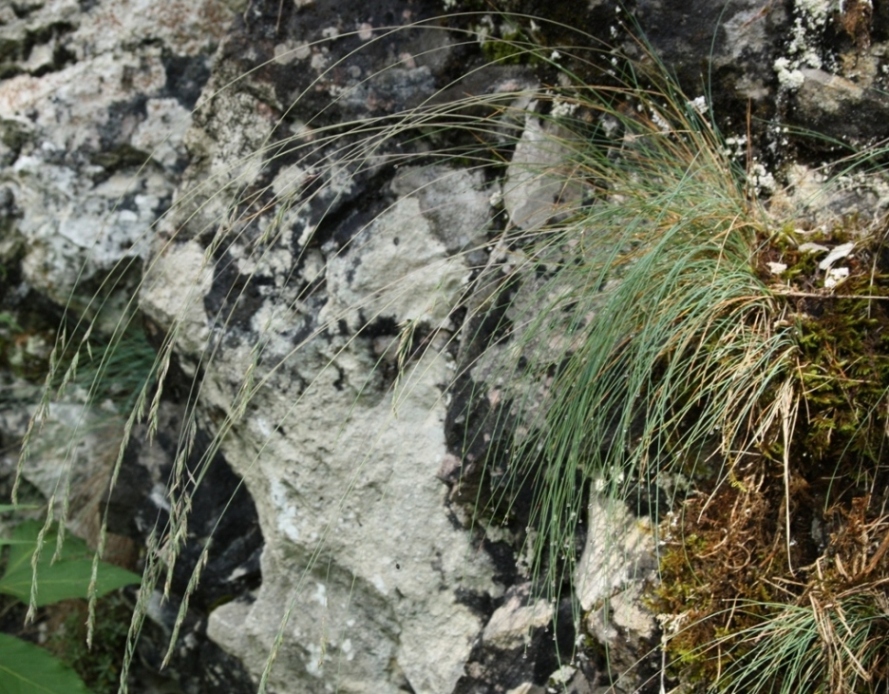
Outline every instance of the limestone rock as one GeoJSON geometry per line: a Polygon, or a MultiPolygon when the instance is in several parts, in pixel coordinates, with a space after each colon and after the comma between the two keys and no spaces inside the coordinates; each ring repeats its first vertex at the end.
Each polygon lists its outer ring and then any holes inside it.
{"type": "MultiPolygon", "coordinates": [[[[80,292],[89,292],[89,279],[100,280],[119,263],[146,258],[150,227],[169,203],[186,155],[181,140],[190,122],[190,110],[209,73],[209,57],[233,13],[219,0],[202,0],[196,3],[174,0],[147,5],[128,1],[81,3],[65,0],[30,3],[29,8],[0,22],[0,45],[4,45],[0,66],[0,163],[5,189],[18,210],[10,230],[22,240],[24,280],[61,304],[66,303],[76,282],[80,292]]],[[[14,259],[7,244],[6,262],[14,259]]]]}
{"type": "Polygon", "coordinates": [[[886,137],[889,132],[885,119],[885,114],[889,108],[889,100],[882,89],[866,88],[846,78],[820,69],[807,68],[800,70],[803,80],[796,97],[797,112],[793,115],[797,122],[804,123],[815,132],[829,134],[852,143],[860,143],[886,137]]]}
{"type": "Polygon", "coordinates": [[[632,517],[623,502],[594,497],[589,507],[586,543],[575,576],[578,598],[586,616],[585,627],[608,652],[608,670],[618,692],[635,692],[645,679],[660,663],[654,648],[657,642],[657,627],[655,617],[642,603],[643,591],[658,579],[653,531],[649,519],[632,517]]]}
{"type": "MultiPolygon", "coordinates": [[[[317,314],[284,319],[288,309],[273,294],[258,311],[277,318],[263,325],[271,361],[286,359],[250,403],[250,416],[237,423],[222,449],[256,498],[266,544],[262,559],[263,583],[249,608],[234,602],[213,612],[209,634],[246,663],[257,676],[263,670],[284,610],[292,610],[271,680],[276,691],[322,692],[333,682],[344,692],[394,692],[406,680],[415,691],[451,691],[482,623],[470,609],[459,604],[461,593],[496,593],[485,558],[471,551],[468,534],[452,525],[444,504],[447,489],[435,476],[446,453],[443,430],[444,405],[439,385],[448,379],[448,360],[435,342],[404,371],[394,391],[391,382],[379,381],[371,344],[360,335],[361,319],[351,306],[396,324],[407,320],[426,321],[434,327],[443,320],[467,270],[459,258],[449,258],[432,233],[416,202],[405,198],[359,237],[354,248],[367,243],[367,254],[337,254],[326,263],[327,297],[317,314]],[[312,324],[331,326],[305,349],[276,357],[274,332],[294,323],[312,324]],[[418,277],[402,298],[384,294],[397,267],[406,267],[418,277]],[[240,619],[243,627],[235,633],[224,626],[240,619]],[[406,233],[404,246],[393,241],[406,233]]],[[[207,368],[206,405],[230,412],[241,376],[250,366],[252,338],[221,353],[207,368]]]]}
{"type": "Polygon", "coordinates": [[[764,6],[755,0],[731,0],[727,2],[670,3],[659,0],[644,0],[638,4],[636,15],[641,28],[657,55],[678,77],[688,96],[694,98],[706,90],[724,107],[731,103],[740,105],[751,99],[755,111],[767,113],[773,108],[774,76],[772,69],[780,41],[784,40],[790,19],[783,5],[764,6]]]}
{"type": "Polygon", "coordinates": [[[481,638],[474,646],[463,676],[453,690],[454,694],[493,694],[507,690],[531,692],[544,691],[548,683],[555,684],[553,677],[563,664],[574,659],[574,625],[570,600],[563,600],[558,607],[532,596],[530,583],[523,582],[511,587],[486,625],[481,638]]]}
{"type": "Polygon", "coordinates": [[[527,586],[525,591],[512,594],[494,613],[485,626],[482,637],[486,644],[505,649],[523,646],[530,637],[532,630],[549,626],[553,618],[552,609],[544,600],[538,600],[529,605],[523,605],[528,599],[527,586]]]}
{"type": "MultiPolygon", "coordinates": [[[[430,66],[403,60],[397,71],[386,71],[388,44],[350,54],[362,36],[335,33],[343,20],[307,5],[299,22],[292,18],[293,48],[275,48],[278,64],[246,87],[214,93],[215,83],[241,71],[235,59],[221,63],[185,140],[193,157],[182,187],[190,195],[165,224],[166,245],[158,244],[141,298],[143,309],[164,331],[177,333],[176,356],[185,371],[202,375],[198,414],[201,425],[221,434],[220,450],[255,499],[264,542],[261,560],[262,582],[248,597],[219,606],[209,617],[208,634],[259,679],[272,652],[269,691],[287,692],[450,692],[459,680],[484,620],[473,606],[500,594],[488,556],[473,549],[469,532],[455,522],[446,505],[447,489],[436,475],[447,452],[443,426],[446,404],[443,389],[453,367],[447,349],[451,310],[463,292],[470,270],[465,251],[480,244],[491,212],[489,188],[481,176],[447,167],[385,166],[397,145],[384,142],[368,160],[343,157],[356,140],[347,130],[327,148],[298,119],[324,113],[311,127],[359,107],[345,91],[361,84],[363,108],[383,113],[400,108],[431,89],[430,66]],[[287,112],[288,130],[275,123],[296,90],[294,77],[336,96],[325,114],[310,97],[287,112]],[[273,195],[268,206],[249,219],[238,217],[237,194],[249,185],[273,195]],[[299,46],[314,31],[329,38],[306,51],[299,46]],[[289,153],[273,157],[275,137],[286,137],[289,153]],[[349,75],[374,75],[364,84],[349,75]],[[340,59],[340,71],[325,70],[340,59]]],[[[406,30],[400,51],[426,55],[421,40],[406,30]]],[[[253,60],[269,46],[257,40],[253,60]]]]}
{"type": "Polygon", "coordinates": [[[550,121],[543,122],[530,112],[526,118],[525,127],[509,165],[503,192],[503,202],[513,224],[522,229],[537,229],[561,215],[569,213],[577,208],[583,198],[583,187],[571,176],[568,159],[570,147],[563,139],[569,135],[556,124],[550,121]]]}

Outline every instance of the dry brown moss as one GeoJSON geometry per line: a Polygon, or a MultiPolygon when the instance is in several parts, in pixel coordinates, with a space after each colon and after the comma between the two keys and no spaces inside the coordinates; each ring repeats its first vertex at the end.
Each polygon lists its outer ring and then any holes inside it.
{"type": "Polygon", "coordinates": [[[862,232],[851,223],[823,233],[816,241],[831,248],[851,238],[857,239],[854,253],[842,261],[850,276],[836,288],[825,290],[817,260],[784,238],[763,240],[758,257],[762,277],[769,278],[768,262],[785,263],[789,268],[769,282],[784,303],[783,320],[792,321],[796,331],[796,422],[787,452],[780,436],[762,437],[771,443],[732,463],[724,478],[697,481],[698,492],[686,499],[661,526],[665,541],[660,567],[662,580],[653,605],[664,617],[667,649],[675,676],[693,688],[749,691],[751,681],[770,691],[881,692],[889,679],[884,649],[873,644],[889,644],[889,622],[879,605],[889,605],[889,387],[889,257],[884,226],[862,232]],[[813,637],[794,657],[822,665],[798,669],[779,648],[792,632],[770,629],[799,607],[810,619],[811,630],[798,633],[795,638],[813,637]],[[854,631],[867,627],[866,639],[854,631]]]}

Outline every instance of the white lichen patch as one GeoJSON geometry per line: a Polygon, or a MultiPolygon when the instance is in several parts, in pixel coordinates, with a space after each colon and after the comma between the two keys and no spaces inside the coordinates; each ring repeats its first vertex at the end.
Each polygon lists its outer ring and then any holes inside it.
{"type": "Polygon", "coordinates": [[[297,195],[305,184],[313,178],[316,174],[313,169],[307,169],[296,164],[292,164],[281,168],[272,182],[271,187],[275,195],[280,199],[287,200],[297,195]]]}
{"type": "Polygon", "coordinates": [[[577,110],[578,104],[575,102],[566,101],[556,96],[553,100],[551,110],[551,115],[556,118],[572,116],[575,112],[577,110]]]}
{"type": "Polygon", "coordinates": [[[785,55],[776,59],[773,64],[780,86],[787,91],[795,91],[801,87],[805,79],[803,69],[821,69],[825,66],[820,47],[831,10],[831,0],[796,0],[790,36],[785,55]]]}
{"type": "Polygon", "coordinates": [[[321,72],[325,70],[330,62],[329,51],[326,47],[319,50],[313,51],[310,61],[311,67],[317,72],[321,72]]]}
{"type": "Polygon", "coordinates": [[[297,42],[288,41],[277,45],[274,50],[274,61],[279,64],[286,65],[298,61],[305,60],[310,57],[312,53],[311,46],[306,42],[297,42]]]}
{"type": "Polygon", "coordinates": [[[709,107],[705,96],[701,95],[687,102],[687,106],[702,116],[706,115],[709,110],[709,107]]]}
{"type": "Polygon", "coordinates": [[[748,141],[746,135],[730,136],[725,138],[722,153],[725,156],[735,159],[746,158],[748,141]]]}
{"type": "Polygon", "coordinates": [[[777,183],[772,173],[768,171],[762,163],[754,161],[750,167],[747,177],[748,185],[752,188],[756,195],[769,194],[773,193],[777,188],[777,183]]]}
{"type": "Polygon", "coordinates": [[[780,86],[791,91],[795,91],[801,87],[805,79],[803,73],[798,67],[797,62],[785,57],[780,57],[774,61],[774,67],[778,80],[780,86]]]}

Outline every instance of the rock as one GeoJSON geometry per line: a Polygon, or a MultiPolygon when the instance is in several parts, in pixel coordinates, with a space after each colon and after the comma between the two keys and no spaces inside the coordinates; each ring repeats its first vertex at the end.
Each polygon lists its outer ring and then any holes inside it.
{"type": "Polygon", "coordinates": [[[863,210],[867,211],[862,220],[878,224],[889,204],[889,187],[878,177],[855,173],[830,179],[820,170],[801,164],[788,166],[786,174],[788,185],[776,193],[769,202],[770,212],[777,218],[796,220],[797,226],[806,223],[812,230],[820,228],[828,229],[832,226],[842,224],[851,217],[860,217],[863,210]]]}
{"type": "Polygon", "coordinates": [[[751,100],[754,113],[766,117],[774,109],[775,79],[772,67],[780,43],[788,31],[789,17],[784,7],[777,4],[765,6],[755,0],[731,0],[727,2],[692,2],[668,3],[661,0],[644,0],[637,5],[635,16],[641,29],[659,60],[676,76],[690,99],[707,92],[717,103],[714,107],[723,113],[743,113],[747,100],[751,100]]]}
{"type": "Polygon", "coordinates": [[[544,122],[529,112],[525,120],[525,126],[508,167],[503,192],[503,203],[513,224],[522,229],[539,229],[548,222],[577,209],[583,197],[583,186],[571,176],[569,159],[572,149],[565,139],[572,136],[567,131],[551,121],[544,122]]]}
{"type": "MultiPolygon", "coordinates": [[[[378,296],[377,289],[389,287],[388,276],[373,269],[394,269],[402,249],[391,240],[404,232],[401,212],[380,219],[365,233],[371,248],[351,274],[352,258],[348,253],[327,264],[327,299],[316,316],[298,316],[286,321],[274,295],[258,310],[277,319],[264,325],[271,365],[282,359],[271,350],[290,325],[324,320],[329,331],[282,363],[277,380],[272,380],[251,399],[251,415],[237,425],[222,448],[257,500],[266,545],[262,560],[264,581],[244,619],[244,605],[223,606],[211,615],[210,635],[245,662],[256,676],[263,670],[284,610],[293,610],[270,682],[280,691],[324,691],[328,683],[337,683],[341,691],[395,691],[406,680],[415,691],[450,691],[460,675],[472,643],[481,626],[479,617],[460,603],[459,593],[496,593],[485,558],[472,553],[467,532],[452,526],[444,502],[447,490],[435,476],[446,451],[441,423],[445,413],[438,384],[448,380],[447,360],[436,341],[404,369],[398,389],[376,375],[372,345],[358,334],[360,319],[342,309],[360,299],[369,314],[393,324],[427,317],[433,327],[444,318],[466,268],[442,253],[404,256],[419,279],[403,302],[378,296]],[[242,628],[233,633],[223,626],[243,617],[242,628]],[[346,333],[335,332],[341,319],[346,333]]],[[[206,366],[208,379],[205,405],[230,412],[256,338],[248,337],[240,348],[231,347],[206,366]]],[[[408,249],[437,248],[414,201],[406,214],[413,223],[408,249]]]]}
{"type": "Polygon", "coordinates": [[[529,585],[525,585],[522,589],[512,592],[508,598],[493,614],[487,623],[482,633],[484,644],[502,649],[522,647],[526,645],[533,630],[550,626],[553,618],[552,607],[542,600],[538,600],[529,605],[522,604],[528,601],[529,585]]]}
{"type": "Polygon", "coordinates": [[[203,304],[203,298],[211,289],[213,270],[209,267],[205,251],[196,243],[181,244],[161,262],[154,262],[147,270],[141,292],[141,303],[147,315],[159,325],[169,325],[175,322],[181,329],[177,332],[178,344],[184,354],[198,354],[206,347],[210,334],[210,322],[203,304]]]}
{"type": "MultiPolygon", "coordinates": [[[[54,336],[44,324],[61,316],[60,306],[68,306],[73,317],[97,315],[99,301],[89,304],[95,291],[113,273],[118,291],[106,300],[93,335],[112,330],[133,293],[141,262],[149,256],[156,219],[169,205],[187,159],[183,139],[192,119],[190,113],[210,73],[211,57],[237,8],[212,0],[162,2],[39,0],[0,6],[0,246],[4,309],[14,309],[23,326],[11,332],[16,340],[27,335],[29,346],[48,333],[47,354],[54,336]]],[[[84,394],[71,386],[65,401],[53,403],[23,469],[25,480],[59,505],[70,484],[70,528],[94,543],[98,536],[109,476],[123,436],[123,419],[110,403],[86,404],[84,394]]],[[[244,507],[238,509],[244,533],[238,540],[228,529],[222,541],[230,545],[218,555],[192,605],[197,606],[180,638],[181,661],[172,661],[185,691],[205,691],[224,658],[226,691],[236,691],[239,676],[252,683],[238,663],[205,638],[201,609],[259,580],[258,549],[262,539],[244,507]]],[[[161,456],[151,474],[139,466],[134,439],[112,501],[107,557],[133,569],[146,536],[159,518],[171,459],[161,456]]],[[[211,502],[199,492],[194,500],[201,508],[193,528],[199,532],[183,552],[175,581],[180,591],[197,558],[194,550],[216,525],[211,502]]],[[[39,398],[40,388],[33,389],[29,401],[5,400],[0,422],[0,434],[10,446],[20,438],[39,398]]],[[[133,674],[143,687],[151,676],[141,663],[160,663],[170,628],[148,625],[133,674]]],[[[215,477],[226,469],[223,460],[209,477],[224,506],[235,488],[215,477]]],[[[23,349],[44,375],[49,355],[23,349]]],[[[4,468],[15,461],[14,445],[4,460],[4,468]]],[[[177,432],[162,429],[161,435],[177,441],[177,432]]],[[[35,367],[15,368],[33,378],[35,367]]]]}
{"type": "Polygon", "coordinates": [[[546,688],[526,682],[516,687],[509,690],[506,694],[546,694],[546,688]]]}
{"type": "MultiPolygon", "coordinates": [[[[101,1],[87,4],[66,0],[40,2],[0,23],[0,112],[5,117],[0,125],[0,165],[4,166],[4,180],[20,211],[10,229],[22,241],[24,280],[64,306],[77,283],[79,294],[87,293],[117,265],[147,257],[151,225],[168,205],[185,157],[182,138],[190,122],[190,109],[209,72],[209,57],[233,13],[219,0],[203,0],[197,3],[169,0],[144,9],[137,3],[101,1]]],[[[9,262],[15,258],[8,254],[2,260],[9,262]]]]}
{"type": "Polygon", "coordinates": [[[557,610],[545,601],[531,597],[531,583],[525,582],[510,588],[484,628],[480,641],[475,644],[464,675],[453,690],[454,694],[492,694],[506,690],[534,692],[545,691],[545,687],[560,668],[560,664],[572,659],[574,644],[574,625],[570,600],[562,601],[557,610]]]}
{"type": "MultiPolygon", "coordinates": [[[[125,427],[120,415],[73,399],[52,405],[42,441],[25,467],[26,478],[47,497],[73,480],[76,523],[95,534],[99,507],[108,502],[109,530],[132,548],[170,517],[171,472],[181,449],[192,513],[167,602],[154,593],[139,657],[148,669],[158,669],[189,579],[208,541],[212,551],[173,652],[172,674],[182,691],[252,691],[267,671],[270,693],[538,694],[551,688],[583,694],[651,689],[658,629],[642,598],[657,576],[651,526],[618,503],[594,496],[573,595],[552,604],[536,599],[515,555],[532,512],[532,489],[521,489],[505,528],[485,526],[472,512],[508,458],[481,470],[487,452],[506,453],[514,444],[512,424],[527,433],[542,414],[556,363],[573,348],[567,312],[540,316],[540,305],[560,305],[576,288],[550,281],[552,268],[578,256],[575,247],[553,248],[534,257],[521,242],[492,243],[491,230],[536,230],[595,199],[573,176],[562,118],[539,85],[559,84],[553,63],[602,72],[548,47],[531,70],[517,65],[482,66],[475,16],[429,21],[443,9],[434,0],[355,2],[30,0],[0,9],[0,262],[14,269],[1,294],[22,304],[39,291],[45,304],[70,305],[74,314],[96,315],[88,300],[107,278],[123,275],[96,331],[115,324],[133,293],[158,345],[171,338],[156,439],[137,425],[115,490],[103,491],[125,427]],[[538,371],[511,382],[504,365],[533,354],[538,371]],[[521,341],[521,326],[537,319],[552,327],[545,339],[521,341]],[[502,162],[483,170],[471,164],[482,147],[502,162]],[[509,409],[518,398],[529,404],[525,420],[509,409]],[[467,115],[485,125],[470,133],[460,127],[467,115]],[[423,122],[406,129],[404,111],[423,122]]],[[[654,50],[694,98],[709,89],[723,113],[769,119],[776,114],[854,142],[887,135],[878,65],[885,50],[858,29],[851,36],[871,82],[842,71],[807,44],[781,64],[784,36],[818,39],[827,23],[825,5],[804,21],[779,4],[640,1],[637,16],[654,50]]],[[[543,45],[558,46],[573,21],[641,56],[614,3],[593,0],[579,10],[567,2],[542,9],[563,25],[518,27],[543,45]]],[[[882,211],[889,197],[876,183],[864,192],[841,191],[819,206],[774,198],[817,219],[837,219],[861,206],[882,211]]],[[[0,434],[6,444],[22,434],[38,397],[34,391],[0,412],[0,434]]],[[[47,360],[51,338],[16,331],[11,349],[47,360]]],[[[795,167],[787,174],[800,195],[814,177],[795,167]]],[[[538,11],[540,3],[521,0],[503,6],[538,11]]]]}
{"type": "MultiPolygon", "coordinates": [[[[117,413],[72,401],[51,403],[39,437],[35,438],[22,468],[22,480],[55,502],[54,518],[61,519],[67,514],[69,531],[97,546],[103,517],[107,518],[108,537],[103,559],[136,571],[140,552],[152,532],[163,531],[169,513],[166,484],[171,475],[181,409],[164,404],[157,438],[164,443],[146,441],[145,427],[137,427],[129,443],[115,488],[109,494],[108,485],[123,437],[124,421],[117,413]]],[[[241,664],[206,638],[206,616],[212,606],[255,588],[261,580],[259,558],[262,542],[254,505],[222,457],[216,456],[197,489],[191,489],[192,498],[189,536],[180,551],[172,581],[172,600],[164,601],[159,591],[155,593],[149,623],[138,646],[139,660],[133,665],[133,678],[140,684],[154,672],[159,680],[169,682],[172,677],[188,693],[206,692],[207,682],[226,681],[226,692],[255,692],[255,684],[241,664]],[[191,608],[179,636],[169,668],[162,671],[161,663],[170,639],[180,600],[204,547],[211,537],[216,547],[202,573],[202,581],[190,597],[191,608]]],[[[21,439],[35,408],[20,403],[0,410],[0,434],[4,441],[21,439]]],[[[19,449],[12,449],[0,461],[2,478],[14,477],[19,449]]],[[[38,399],[34,388],[18,387],[18,393],[26,402],[38,399]]],[[[198,450],[208,443],[198,436],[198,450]]]]}
{"type": "Polygon", "coordinates": [[[471,271],[463,251],[479,245],[491,213],[490,191],[482,176],[443,166],[388,166],[401,143],[383,141],[369,159],[342,158],[358,140],[346,129],[339,140],[316,146],[301,121],[320,128],[354,112],[387,114],[429,93],[433,84],[430,64],[402,60],[396,71],[385,70],[390,53],[426,56],[421,34],[408,31],[353,53],[362,36],[348,34],[349,18],[309,4],[284,19],[293,49],[263,38],[269,20],[248,18],[248,35],[231,37],[186,141],[193,156],[182,190],[194,193],[193,182],[213,181],[176,210],[166,223],[141,296],[142,307],[164,331],[177,334],[177,356],[185,371],[201,375],[200,422],[220,434],[220,450],[255,499],[263,538],[261,587],[212,611],[208,635],[260,678],[272,651],[277,655],[269,675],[270,692],[449,692],[456,686],[486,617],[477,609],[500,593],[488,556],[473,549],[470,532],[456,524],[446,505],[447,488],[436,476],[447,451],[442,423],[446,414],[443,388],[453,368],[447,350],[452,310],[471,271]],[[274,53],[278,60],[249,84],[213,94],[214,85],[246,68],[235,46],[251,44],[252,61],[274,53]],[[220,190],[239,191],[252,186],[275,196],[257,217],[244,221],[220,190]],[[304,82],[312,91],[283,117],[283,109],[304,82]],[[272,157],[277,138],[286,138],[293,151],[272,157]],[[317,108],[316,92],[343,96],[317,108]],[[329,36],[306,52],[301,44],[329,36]],[[360,110],[353,90],[361,85],[360,110]]]}
{"type": "MultiPolygon", "coordinates": [[[[198,432],[195,438],[195,454],[185,463],[192,476],[184,485],[191,498],[187,537],[179,550],[172,576],[170,598],[164,599],[161,590],[154,590],[148,610],[149,620],[137,645],[138,661],[135,677],[144,678],[146,669],[167,681],[175,681],[185,694],[196,694],[220,687],[234,694],[250,694],[256,691],[256,681],[240,662],[207,637],[207,616],[218,605],[247,595],[261,583],[260,556],[263,544],[255,505],[225,459],[218,453],[201,469],[201,453],[209,447],[210,441],[206,433],[198,432]],[[167,667],[161,665],[169,645],[183,595],[208,543],[211,548],[199,582],[189,595],[189,607],[167,667]]],[[[132,435],[116,487],[101,500],[107,505],[108,527],[110,533],[135,539],[144,547],[151,533],[166,531],[170,513],[170,491],[167,486],[172,476],[177,443],[185,411],[182,407],[166,403],[161,406],[158,435],[150,442],[147,437],[147,427],[139,424],[132,435]]]]}
{"type": "Polygon", "coordinates": [[[853,144],[860,144],[889,136],[889,125],[885,121],[884,115],[889,107],[889,99],[883,90],[863,87],[848,79],[819,69],[806,68],[800,71],[803,79],[796,96],[795,121],[818,133],[829,135],[853,144]]]}
{"type": "Polygon", "coordinates": [[[622,502],[594,496],[589,506],[586,543],[575,576],[578,599],[585,615],[584,627],[606,651],[608,674],[617,692],[635,692],[644,684],[650,684],[649,676],[660,666],[660,657],[656,650],[658,630],[654,615],[643,605],[642,596],[657,578],[657,561],[652,527],[648,517],[633,517],[622,502]]]}
{"type": "MultiPolygon", "coordinates": [[[[97,541],[101,510],[100,503],[122,440],[123,421],[113,412],[104,412],[73,400],[51,403],[45,413],[41,436],[33,438],[21,467],[23,479],[37,489],[45,498],[54,500],[54,518],[64,518],[67,514],[70,530],[93,542],[97,541]],[[64,507],[71,507],[66,515],[64,507]]],[[[38,412],[34,403],[39,400],[40,388],[19,383],[17,397],[0,410],[0,433],[5,441],[22,441],[30,420],[38,412]]],[[[4,453],[4,468],[11,471],[16,469],[20,450],[17,446],[4,453]]]]}

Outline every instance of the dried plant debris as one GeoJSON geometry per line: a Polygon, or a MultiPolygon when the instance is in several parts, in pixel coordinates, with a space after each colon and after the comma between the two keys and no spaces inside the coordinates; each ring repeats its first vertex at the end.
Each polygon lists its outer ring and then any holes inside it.
{"type": "MultiPolygon", "coordinates": [[[[762,434],[762,444],[708,479],[696,479],[697,491],[675,508],[662,523],[661,583],[651,604],[661,615],[665,647],[673,662],[671,673],[691,690],[878,692],[889,684],[887,593],[889,582],[888,454],[886,440],[889,415],[889,265],[885,221],[866,222],[852,215],[829,226],[805,230],[789,228],[760,239],[755,261],[760,276],[780,301],[774,321],[792,327],[795,345],[792,389],[782,419],[748,422],[762,434]]],[[[780,391],[765,396],[780,399],[780,391]]]]}

